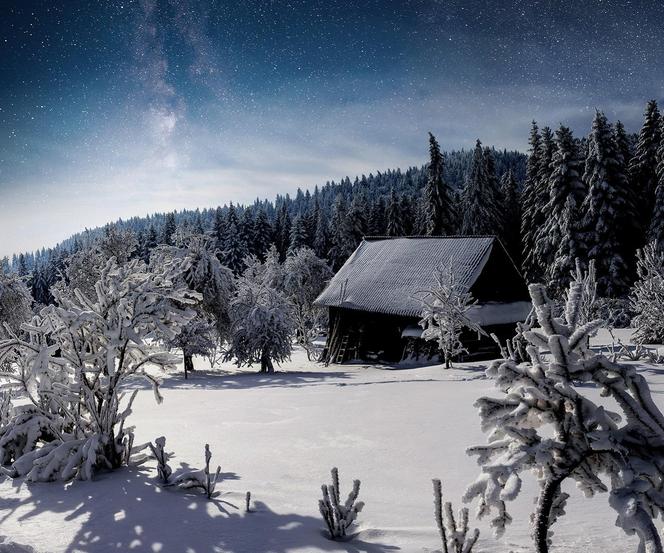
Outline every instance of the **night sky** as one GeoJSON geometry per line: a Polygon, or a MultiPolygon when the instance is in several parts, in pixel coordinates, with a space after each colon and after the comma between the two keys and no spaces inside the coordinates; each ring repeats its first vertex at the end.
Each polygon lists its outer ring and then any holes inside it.
{"type": "Polygon", "coordinates": [[[0,13],[0,255],[52,244],[85,227],[97,226],[115,218],[189,207],[208,207],[232,201],[247,202],[350,175],[426,162],[428,130],[434,131],[445,149],[469,147],[478,136],[487,144],[525,150],[530,121],[534,118],[543,124],[569,123],[577,133],[586,133],[595,108],[603,109],[611,119],[620,118],[630,131],[638,130],[645,101],[663,96],[664,26],[660,2],[586,1],[533,2],[460,0],[256,1],[107,0],[97,1],[3,0],[0,13]]]}

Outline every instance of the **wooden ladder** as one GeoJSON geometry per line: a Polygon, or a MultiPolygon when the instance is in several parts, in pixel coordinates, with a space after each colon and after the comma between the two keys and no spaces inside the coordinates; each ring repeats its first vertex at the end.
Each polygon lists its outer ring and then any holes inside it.
{"type": "Polygon", "coordinates": [[[349,342],[349,338],[348,334],[345,334],[342,339],[341,344],[334,361],[336,363],[343,363],[345,356],[348,346],[349,342]]]}

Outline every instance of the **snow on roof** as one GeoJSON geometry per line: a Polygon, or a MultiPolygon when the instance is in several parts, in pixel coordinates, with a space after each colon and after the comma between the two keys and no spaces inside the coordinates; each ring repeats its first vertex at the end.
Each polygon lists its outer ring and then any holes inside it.
{"type": "Polygon", "coordinates": [[[450,259],[459,272],[459,280],[470,288],[478,278],[496,240],[494,236],[453,236],[441,237],[366,238],[332,279],[327,287],[316,300],[316,306],[339,307],[372,312],[415,317],[421,314],[422,306],[417,296],[430,289],[434,283],[434,271],[442,263],[448,263],[450,259]]]}

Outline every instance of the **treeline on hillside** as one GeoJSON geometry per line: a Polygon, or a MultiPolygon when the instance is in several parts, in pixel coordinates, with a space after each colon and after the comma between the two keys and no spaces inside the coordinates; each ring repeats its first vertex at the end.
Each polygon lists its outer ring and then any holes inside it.
{"type": "MultiPolygon", "coordinates": [[[[19,254],[0,260],[2,271],[17,273],[28,280],[29,287],[36,301],[42,304],[50,303],[50,288],[63,277],[66,261],[72,254],[97,244],[114,228],[119,231],[131,231],[138,242],[135,255],[147,260],[151,251],[158,245],[172,245],[176,229],[186,229],[195,233],[208,233],[214,238],[223,263],[239,274],[247,254],[253,254],[263,259],[271,243],[276,245],[282,259],[301,245],[309,245],[337,270],[364,235],[397,235],[426,234],[426,207],[422,193],[429,178],[428,164],[418,168],[400,169],[328,183],[311,191],[298,190],[296,196],[278,195],[274,201],[257,200],[250,206],[226,205],[213,209],[179,211],[121,220],[111,225],[78,233],[53,248],[19,254]]],[[[443,179],[449,184],[451,201],[457,202],[475,163],[475,152],[461,150],[444,154],[443,179]]],[[[520,152],[491,149],[487,151],[496,179],[511,171],[517,183],[525,177],[526,156],[520,152]]]]}

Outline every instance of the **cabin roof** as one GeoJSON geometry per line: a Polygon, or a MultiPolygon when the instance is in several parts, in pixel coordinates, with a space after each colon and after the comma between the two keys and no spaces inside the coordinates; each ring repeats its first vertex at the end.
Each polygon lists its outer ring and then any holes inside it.
{"type": "Polygon", "coordinates": [[[471,290],[481,273],[492,252],[507,259],[517,279],[522,278],[500,242],[493,236],[447,236],[443,237],[407,237],[387,238],[383,237],[365,238],[316,300],[316,306],[337,307],[371,312],[413,317],[419,317],[423,307],[418,297],[422,297],[434,284],[434,272],[438,266],[451,260],[458,273],[457,278],[471,290]]]}

